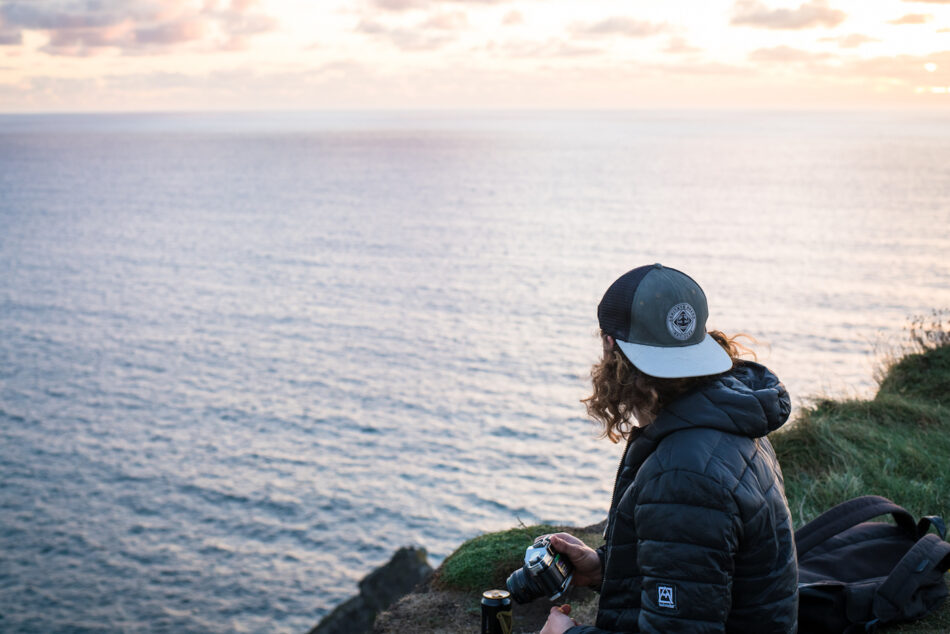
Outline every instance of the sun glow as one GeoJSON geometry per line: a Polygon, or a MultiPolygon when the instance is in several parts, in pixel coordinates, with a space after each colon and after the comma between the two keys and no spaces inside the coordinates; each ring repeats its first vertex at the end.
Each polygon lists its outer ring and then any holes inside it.
{"type": "Polygon", "coordinates": [[[950,63],[950,3],[928,3],[926,13],[909,12],[901,0],[700,0],[632,5],[620,0],[495,0],[491,2],[461,2],[457,0],[327,0],[310,6],[295,0],[129,0],[121,5],[64,0],[58,4],[0,0],[0,111],[88,109],[194,109],[404,107],[576,107],[910,105],[926,104],[923,78],[950,63]]]}

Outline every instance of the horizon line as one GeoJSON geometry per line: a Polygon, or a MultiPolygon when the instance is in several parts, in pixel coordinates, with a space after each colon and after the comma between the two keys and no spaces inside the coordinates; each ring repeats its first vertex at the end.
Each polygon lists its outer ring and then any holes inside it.
{"type": "Polygon", "coordinates": [[[926,112],[950,114],[950,110],[945,105],[925,104],[874,104],[780,106],[776,105],[715,105],[701,106],[691,105],[606,107],[508,106],[449,107],[445,106],[381,107],[356,106],[348,108],[335,107],[331,108],[220,108],[198,109],[193,108],[89,110],[0,110],[0,116],[158,115],[308,114],[344,113],[348,114],[457,113],[535,113],[539,112],[560,113],[688,112],[769,112],[773,113],[900,112],[926,112]]]}

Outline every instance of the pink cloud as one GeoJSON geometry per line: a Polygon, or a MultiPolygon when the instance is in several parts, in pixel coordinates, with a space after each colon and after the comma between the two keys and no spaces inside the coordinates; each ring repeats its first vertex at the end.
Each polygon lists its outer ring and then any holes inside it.
{"type": "Polygon", "coordinates": [[[422,9],[449,4],[467,4],[471,5],[476,4],[488,5],[493,4],[501,4],[512,0],[370,0],[372,6],[388,11],[399,12],[417,9],[422,9]]]}
{"type": "Polygon", "coordinates": [[[0,27],[0,46],[14,46],[22,44],[22,33],[18,30],[7,30],[0,27]]]}
{"type": "Polygon", "coordinates": [[[629,37],[645,37],[669,31],[669,25],[638,20],[624,16],[614,16],[589,24],[575,24],[572,28],[572,32],[579,35],[619,35],[629,37]]]}
{"type": "Polygon", "coordinates": [[[879,42],[880,40],[858,33],[855,33],[844,36],[819,38],[821,42],[836,42],[842,48],[856,48],[866,43],[879,42]]]}
{"type": "Polygon", "coordinates": [[[519,25],[524,24],[524,16],[520,11],[512,10],[505,14],[502,20],[502,25],[519,25]]]}
{"type": "Polygon", "coordinates": [[[90,55],[109,49],[138,54],[166,50],[173,47],[194,44],[205,44],[211,50],[229,50],[249,36],[275,30],[278,25],[276,20],[266,14],[252,11],[258,0],[231,0],[226,6],[215,0],[207,0],[202,8],[197,8],[180,0],[129,0],[125,2],[104,2],[100,0],[53,0],[41,3],[18,0],[0,5],[0,20],[5,26],[0,41],[22,40],[22,31],[27,30],[43,32],[50,38],[41,50],[52,55],[90,55]]]}
{"type": "Polygon", "coordinates": [[[825,60],[833,56],[828,53],[819,53],[798,49],[791,47],[782,45],[777,47],[757,49],[748,54],[749,61],[771,63],[791,63],[812,62],[825,60]]]}
{"type": "Polygon", "coordinates": [[[545,41],[512,41],[501,43],[492,42],[485,49],[506,58],[537,58],[541,59],[586,57],[601,54],[602,50],[595,47],[578,45],[560,38],[552,38],[545,41]]]}
{"type": "Polygon", "coordinates": [[[383,40],[401,50],[409,52],[435,50],[440,48],[452,42],[454,38],[448,36],[445,29],[432,29],[391,26],[372,19],[362,19],[356,28],[357,32],[383,40]]]}
{"type": "Polygon", "coordinates": [[[824,27],[828,28],[836,26],[845,20],[847,16],[845,12],[831,8],[826,0],[814,0],[804,3],[795,9],[782,8],[776,9],[771,9],[757,0],[737,0],[730,23],[734,25],[738,25],[772,29],[805,29],[819,27],[824,27]]]}
{"type": "Polygon", "coordinates": [[[915,83],[928,84],[933,81],[933,75],[925,70],[925,63],[935,63],[942,68],[950,66],[950,50],[921,56],[911,55],[901,55],[860,60],[854,60],[841,67],[840,72],[854,76],[861,76],[896,80],[908,83],[915,83]]]}
{"type": "Polygon", "coordinates": [[[395,11],[403,11],[418,8],[426,5],[428,3],[424,0],[373,0],[373,5],[384,10],[395,11]]]}
{"type": "Polygon", "coordinates": [[[670,38],[669,42],[666,48],[664,48],[662,52],[674,54],[688,54],[701,52],[702,49],[691,45],[683,38],[678,36],[670,38]]]}
{"type": "Polygon", "coordinates": [[[916,25],[925,24],[932,20],[934,16],[927,14],[908,14],[896,19],[888,21],[889,24],[898,25],[916,25]]]}
{"type": "Polygon", "coordinates": [[[7,28],[4,24],[2,14],[0,14],[0,46],[14,46],[22,43],[22,34],[20,30],[16,28],[7,28]]]}
{"type": "Polygon", "coordinates": [[[751,71],[747,68],[735,65],[716,62],[684,63],[670,64],[656,64],[645,66],[644,69],[660,76],[669,74],[689,76],[737,76],[750,75],[751,71]]]}
{"type": "Polygon", "coordinates": [[[207,30],[207,20],[196,18],[186,19],[166,22],[143,28],[137,28],[134,32],[134,42],[141,45],[160,44],[175,44],[194,41],[202,38],[207,30]]]}
{"type": "Polygon", "coordinates": [[[432,15],[419,26],[424,29],[433,29],[447,31],[459,30],[468,26],[468,20],[466,14],[460,11],[444,12],[432,15]]]}

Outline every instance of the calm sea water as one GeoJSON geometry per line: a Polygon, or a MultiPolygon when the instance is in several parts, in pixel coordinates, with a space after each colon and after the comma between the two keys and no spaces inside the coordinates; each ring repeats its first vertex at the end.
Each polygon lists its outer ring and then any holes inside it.
{"type": "Polygon", "coordinates": [[[899,340],[907,316],[950,304],[950,115],[861,113],[625,113],[3,116],[0,128],[0,631],[302,632],[356,589],[355,582],[404,543],[424,544],[437,562],[463,540],[488,530],[547,520],[592,524],[604,516],[619,448],[597,439],[580,403],[597,352],[595,307],[604,288],[629,267],[659,261],[692,273],[711,298],[711,326],[756,335],[762,357],[798,396],[871,394],[874,341],[899,340]]]}

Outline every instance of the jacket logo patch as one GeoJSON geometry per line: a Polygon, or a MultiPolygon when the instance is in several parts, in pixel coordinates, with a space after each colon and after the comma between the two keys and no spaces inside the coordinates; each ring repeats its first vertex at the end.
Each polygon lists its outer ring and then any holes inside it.
{"type": "Polygon", "coordinates": [[[675,590],[674,586],[666,585],[658,585],[657,588],[658,597],[657,604],[659,607],[675,609],[676,608],[675,597],[675,590]]]}

